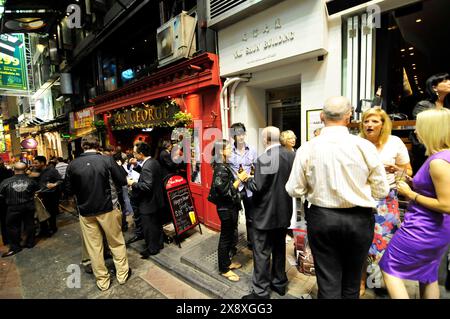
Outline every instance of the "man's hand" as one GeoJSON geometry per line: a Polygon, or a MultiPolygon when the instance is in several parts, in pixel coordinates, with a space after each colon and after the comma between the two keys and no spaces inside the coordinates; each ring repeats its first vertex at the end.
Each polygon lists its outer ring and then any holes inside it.
{"type": "Polygon", "coordinates": [[[47,183],[47,185],[46,185],[48,189],[52,189],[54,188],[59,184],[55,183],[47,183]]]}

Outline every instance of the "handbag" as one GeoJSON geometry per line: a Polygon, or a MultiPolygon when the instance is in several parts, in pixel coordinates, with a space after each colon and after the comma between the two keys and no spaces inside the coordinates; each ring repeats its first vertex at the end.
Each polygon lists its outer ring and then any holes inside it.
{"type": "Polygon", "coordinates": [[[50,218],[50,214],[49,213],[45,207],[41,199],[37,196],[34,197],[35,209],[35,218],[37,218],[39,222],[43,222],[50,218]]]}

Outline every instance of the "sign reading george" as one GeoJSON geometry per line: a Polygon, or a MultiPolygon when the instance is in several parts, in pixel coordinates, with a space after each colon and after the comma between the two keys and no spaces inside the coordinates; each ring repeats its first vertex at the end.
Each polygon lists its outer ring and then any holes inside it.
{"type": "Polygon", "coordinates": [[[27,90],[27,75],[25,55],[24,34],[0,34],[0,88],[8,90],[27,90]]]}
{"type": "Polygon", "coordinates": [[[149,127],[161,124],[168,121],[173,120],[173,115],[180,110],[177,105],[166,103],[156,106],[151,105],[143,103],[143,106],[133,107],[124,111],[118,111],[113,114],[113,129],[116,130],[138,128],[142,128],[149,127]]]}

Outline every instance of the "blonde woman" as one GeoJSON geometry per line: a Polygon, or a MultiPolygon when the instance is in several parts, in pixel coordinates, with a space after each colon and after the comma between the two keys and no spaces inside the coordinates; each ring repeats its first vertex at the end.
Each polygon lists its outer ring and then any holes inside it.
{"type": "Polygon", "coordinates": [[[287,130],[280,133],[280,144],[287,149],[291,151],[295,152],[294,148],[295,146],[297,137],[296,137],[295,133],[291,130],[287,130]]]}
{"type": "Polygon", "coordinates": [[[408,294],[402,279],[415,280],[419,281],[421,298],[439,298],[438,274],[440,262],[450,241],[450,110],[446,109],[437,110],[433,109],[420,112],[417,117],[416,130],[419,139],[425,145],[428,158],[416,174],[412,182],[412,189],[405,181],[399,181],[397,186],[399,193],[407,197],[411,202],[405,215],[405,219],[399,231],[394,236],[380,262],[383,277],[391,298],[398,299],[409,298],[408,294]]]}
{"type": "MultiPolygon", "coordinates": [[[[408,151],[405,145],[399,137],[391,135],[392,123],[385,111],[379,108],[371,108],[363,113],[360,128],[360,136],[372,142],[376,147],[381,159],[385,166],[387,178],[390,186],[390,191],[387,197],[377,202],[377,214],[375,217],[375,223],[374,238],[371,246],[369,250],[370,264],[369,273],[379,273],[378,263],[382,256],[390,240],[401,224],[396,185],[396,177],[406,176],[412,176],[412,170],[408,151]]],[[[360,292],[361,296],[365,293],[366,269],[363,269],[363,274],[360,292]]]]}

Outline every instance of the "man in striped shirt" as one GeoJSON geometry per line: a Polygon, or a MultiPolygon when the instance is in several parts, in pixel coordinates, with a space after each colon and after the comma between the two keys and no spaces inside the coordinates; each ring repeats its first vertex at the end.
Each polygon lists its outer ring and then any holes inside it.
{"type": "Polygon", "coordinates": [[[290,177],[286,185],[287,192],[293,197],[305,196],[311,206],[306,215],[308,230],[308,238],[314,259],[319,291],[317,297],[333,299],[359,298],[359,289],[363,264],[373,238],[375,199],[387,197],[389,188],[384,167],[373,144],[357,136],[351,135],[347,128],[351,114],[351,103],[344,97],[332,97],[327,100],[321,114],[321,119],[325,124],[320,135],[300,147],[297,152],[290,177]]]}

